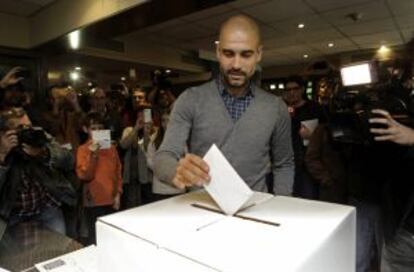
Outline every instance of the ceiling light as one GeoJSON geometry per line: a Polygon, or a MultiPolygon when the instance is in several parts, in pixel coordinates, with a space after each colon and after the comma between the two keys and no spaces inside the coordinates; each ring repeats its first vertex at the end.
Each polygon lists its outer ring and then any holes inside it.
{"type": "Polygon", "coordinates": [[[383,45],[378,49],[378,53],[383,54],[385,54],[389,52],[390,50],[390,48],[384,45],[383,45]]]}
{"type": "Polygon", "coordinates": [[[300,29],[302,29],[306,26],[304,25],[306,24],[300,23],[296,26],[300,29]]]}
{"type": "Polygon", "coordinates": [[[170,71],[172,70],[168,69],[164,71],[168,74],[172,72],[170,71]]]}
{"type": "Polygon", "coordinates": [[[304,58],[308,58],[309,56],[306,54],[303,55],[304,58]]]}
{"type": "Polygon", "coordinates": [[[90,87],[93,85],[92,82],[89,82],[88,85],[90,87]]]}
{"type": "Polygon", "coordinates": [[[76,69],[74,70],[80,71],[81,69],[82,68],[78,66],[74,68],[76,69]]]}
{"type": "Polygon", "coordinates": [[[278,85],[278,89],[285,89],[285,87],[283,83],[279,83],[278,85]]]}
{"type": "Polygon", "coordinates": [[[275,90],[276,89],[276,85],[275,84],[271,84],[270,86],[270,90],[275,90]]]}
{"type": "Polygon", "coordinates": [[[125,81],[126,79],[126,77],[121,77],[121,81],[125,81]]]}
{"type": "Polygon", "coordinates": [[[217,40],[214,42],[217,46],[219,43],[219,41],[217,40]]]}
{"type": "Polygon", "coordinates": [[[71,80],[76,81],[79,79],[80,75],[78,72],[71,72],[70,75],[71,80]]]}
{"type": "Polygon", "coordinates": [[[79,29],[68,34],[69,44],[71,48],[75,50],[78,49],[79,49],[80,41],[80,33],[79,29]]]}
{"type": "Polygon", "coordinates": [[[334,47],[334,43],[328,43],[328,47],[334,47]]]}

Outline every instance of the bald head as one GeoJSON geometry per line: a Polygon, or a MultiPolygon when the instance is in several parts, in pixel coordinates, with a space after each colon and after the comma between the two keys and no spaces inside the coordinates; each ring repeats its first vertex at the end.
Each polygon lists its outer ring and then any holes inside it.
{"type": "Polygon", "coordinates": [[[238,95],[243,93],[251,78],[255,72],[256,64],[261,60],[262,52],[259,29],[256,23],[249,17],[242,15],[238,15],[230,18],[222,24],[220,31],[219,42],[216,48],[216,55],[220,65],[220,68],[223,78],[233,95],[238,95]]]}
{"type": "Polygon", "coordinates": [[[242,35],[246,37],[250,40],[255,42],[258,47],[261,43],[260,31],[257,24],[254,20],[247,16],[243,15],[237,15],[231,17],[224,22],[222,24],[220,28],[219,40],[222,41],[228,39],[229,36],[242,35]]]}

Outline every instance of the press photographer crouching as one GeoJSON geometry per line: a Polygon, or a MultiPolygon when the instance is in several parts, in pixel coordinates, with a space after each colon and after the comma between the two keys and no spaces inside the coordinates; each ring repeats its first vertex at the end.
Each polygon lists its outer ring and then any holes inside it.
{"type": "Polygon", "coordinates": [[[33,128],[30,120],[23,108],[14,108],[0,112],[0,236],[7,226],[13,226],[24,221],[36,221],[51,229],[65,235],[65,225],[61,209],[61,204],[75,205],[76,201],[75,191],[71,180],[74,175],[74,159],[71,152],[62,148],[47,134],[40,128],[33,128]]]}

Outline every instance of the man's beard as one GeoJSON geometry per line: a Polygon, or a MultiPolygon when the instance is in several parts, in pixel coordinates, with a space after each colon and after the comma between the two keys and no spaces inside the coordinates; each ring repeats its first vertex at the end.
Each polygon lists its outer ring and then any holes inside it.
{"type": "Polygon", "coordinates": [[[226,83],[229,87],[239,88],[241,87],[245,87],[249,81],[249,78],[246,73],[242,71],[232,70],[228,70],[223,73],[224,79],[226,83]]]}

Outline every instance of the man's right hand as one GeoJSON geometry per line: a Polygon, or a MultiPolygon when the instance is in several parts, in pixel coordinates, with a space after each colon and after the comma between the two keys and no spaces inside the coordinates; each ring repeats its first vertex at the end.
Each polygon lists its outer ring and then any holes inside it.
{"type": "Polygon", "coordinates": [[[195,155],[191,154],[186,154],[186,156],[179,160],[176,170],[176,173],[173,179],[173,183],[177,188],[183,189],[187,187],[190,187],[195,185],[200,186],[209,182],[210,180],[209,172],[209,168],[206,162],[201,158],[195,155]]]}
{"type": "Polygon", "coordinates": [[[0,86],[1,88],[5,88],[11,85],[15,84],[23,79],[22,77],[17,77],[16,74],[23,69],[20,67],[13,67],[0,81],[0,86]]]}
{"type": "Polygon", "coordinates": [[[6,157],[12,149],[18,145],[18,139],[15,130],[9,130],[1,134],[0,141],[0,162],[4,162],[4,161],[6,157]]]}

